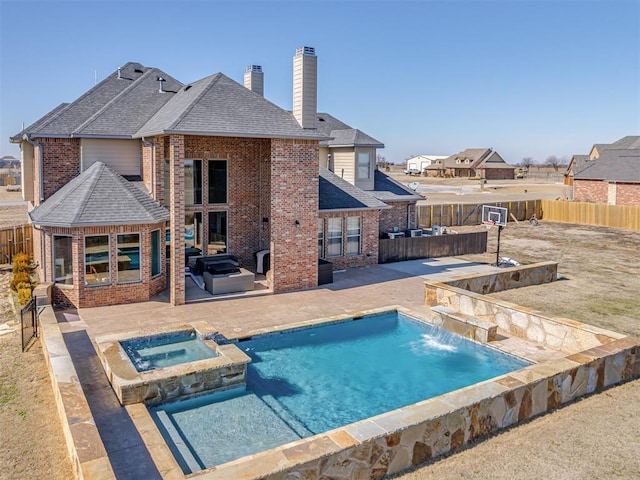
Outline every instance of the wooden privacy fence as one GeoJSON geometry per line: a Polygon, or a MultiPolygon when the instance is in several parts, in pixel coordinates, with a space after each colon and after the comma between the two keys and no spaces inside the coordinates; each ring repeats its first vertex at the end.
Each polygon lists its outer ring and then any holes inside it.
{"type": "Polygon", "coordinates": [[[448,256],[455,256],[467,254],[485,253],[487,245],[487,231],[432,236],[412,237],[379,240],[379,263],[386,263],[425,258],[434,258],[448,256]]]}
{"type": "Polygon", "coordinates": [[[599,226],[615,228],[620,228],[632,230],[640,230],[640,207],[611,205],[581,202],[575,202],[548,200],[542,200],[542,206],[545,220],[557,222],[599,226]]]}
{"type": "Polygon", "coordinates": [[[33,233],[31,225],[21,225],[0,229],[0,264],[7,264],[11,263],[14,255],[18,253],[24,253],[28,254],[30,258],[33,258],[33,233]]]}
{"type": "Polygon", "coordinates": [[[519,221],[527,220],[535,213],[538,218],[542,218],[542,200],[526,200],[522,201],[498,202],[493,203],[469,204],[417,205],[418,228],[430,228],[434,225],[451,226],[478,225],[482,223],[482,205],[489,205],[507,208],[509,213],[509,221],[513,221],[512,214],[519,221]]]}

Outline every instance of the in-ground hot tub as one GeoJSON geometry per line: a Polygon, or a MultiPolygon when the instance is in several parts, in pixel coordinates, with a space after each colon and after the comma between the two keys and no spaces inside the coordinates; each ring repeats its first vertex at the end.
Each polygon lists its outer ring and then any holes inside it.
{"type": "Polygon", "coordinates": [[[216,333],[205,321],[195,323],[99,336],[95,339],[98,355],[115,393],[122,405],[142,402],[153,404],[191,394],[222,389],[246,383],[246,367],[251,359],[233,344],[220,345],[214,340],[216,333]]]}

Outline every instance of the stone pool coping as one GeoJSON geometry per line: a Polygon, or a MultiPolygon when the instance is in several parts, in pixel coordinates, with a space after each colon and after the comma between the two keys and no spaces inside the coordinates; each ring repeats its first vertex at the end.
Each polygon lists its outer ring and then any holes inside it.
{"type": "Polygon", "coordinates": [[[218,332],[206,322],[195,322],[100,335],[94,339],[97,353],[109,381],[121,405],[144,402],[149,405],[177,398],[181,396],[230,387],[246,383],[246,366],[252,359],[233,344],[218,345],[213,339],[218,332]],[[179,333],[194,330],[201,340],[217,355],[209,358],[148,371],[138,372],[120,342],[151,335],[179,333]]]}
{"type": "MultiPolygon", "coordinates": [[[[639,340],[616,334],[617,338],[606,344],[569,354],[552,351],[546,357],[538,351],[535,358],[526,358],[538,362],[511,373],[333,430],[184,476],[144,404],[128,405],[127,409],[163,478],[169,479],[188,478],[207,480],[237,479],[241,480],[260,479],[281,480],[287,474],[297,474],[302,478],[319,478],[325,475],[335,479],[376,478],[401,471],[441,455],[488,434],[543,413],[578,397],[599,391],[611,385],[640,375],[639,340]]],[[[311,327],[323,323],[333,323],[359,316],[350,314],[302,322],[243,334],[241,338],[272,332],[311,327]]],[[[493,345],[504,352],[527,357],[521,343],[528,341],[502,336],[493,345]]],[[[399,306],[363,311],[361,316],[395,310],[423,321],[427,319],[399,306]]]]}
{"type": "MultiPolygon", "coordinates": [[[[451,393],[313,437],[190,475],[184,475],[143,404],[129,405],[125,407],[136,426],[162,477],[168,479],[200,478],[207,479],[261,479],[282,480],[287,472],[299,472],[307,478],[318,478],[321,472],[338,479],[353,478],[361,474],[366,478],[394,473],[426,461],[489,433],[542,413],[587,393],[599,392],[611,385],[640,376],[640,340],[566,319],[560,319],[559,325],[583,326],[596,334],[605,333],[612,340],[605,345],[564,353],[557,350],[543,349],[514,337],[505,337],[499,328],[495,347],[531,359],[537,359],[539,364],[457,391],[462,396],[453,398],[451,393]],[[495,412],[502,415],[502,423],[497,422],[495,412]],[[399,431],[398,425],[407,426],[399,431]]],[[[46,305],[40,312],[41,338],[68,449],[76,478],[111,479],[115,476],[87,402],[52,307],[46,305]]],[[[520,275],[515,267],[502,271],[498,283],[507,282],[509,276],[520,275]]],[[[493,302],[527,315],[531,310],[505,302],[493,302]]],[[[470,279],[478,274],[456,277],[462,287],[476,283],[470,279]]],[[[261,329],[250,333],[257,334],[267,330],[261,329]]],[[[287,329],[292,325],[284,325],[280,329],[287,329]]]]}

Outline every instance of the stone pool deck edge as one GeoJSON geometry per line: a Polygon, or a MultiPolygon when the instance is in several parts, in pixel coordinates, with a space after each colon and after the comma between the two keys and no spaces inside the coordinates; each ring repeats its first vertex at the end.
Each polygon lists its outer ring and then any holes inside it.
{"type": "MultiPolygon", "coordinates": [[[[239,480],[281,480],[291,474],[297,474],[302,478],[332,478],[336,479],[375,478],[397,473],[454,450],[470,442],[522,421],[535,417],[582,396],[598,392],[618,383],[640,376],[640,340],[616,334],[617,338],[606,344],[531,365],[502,376],[324,433],[190,474],[184,475],[144,405],[129,405],[127,409],[163,478],[174,479],[222,480],[231,478],[239,480]]],[[[241,338],[269,332],[311,327],[320,323],[341,321],[349,316],[341,315],[249,332],[241,338]]],[[[399,306],[391,306],[360,312],[365,315],[395,310],[420,319],[425,318],[399,306]]],[[[509,354],[509,345],[501,345],[499,349],[509,354]]]]}
{"type": "Polygon", "coordinates": [[[54,396],[75,478],[82,480],[110,480],[116,478],[81,385],[70,354],[65,343],[54,311],[51,305],[44,305],[39,313],[41,343],[52,384],[54,396]]]}

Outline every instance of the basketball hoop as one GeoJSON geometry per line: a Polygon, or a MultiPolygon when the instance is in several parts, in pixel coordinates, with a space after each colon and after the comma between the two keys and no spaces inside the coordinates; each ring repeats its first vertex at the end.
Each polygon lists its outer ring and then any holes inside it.
{"type": "Polygon", "coordinates": [[[486,220],[488,221],[483,221],[483,223],[486,227],[487,230],[489,230],[497,223],[493,220],[486,220]]]}

